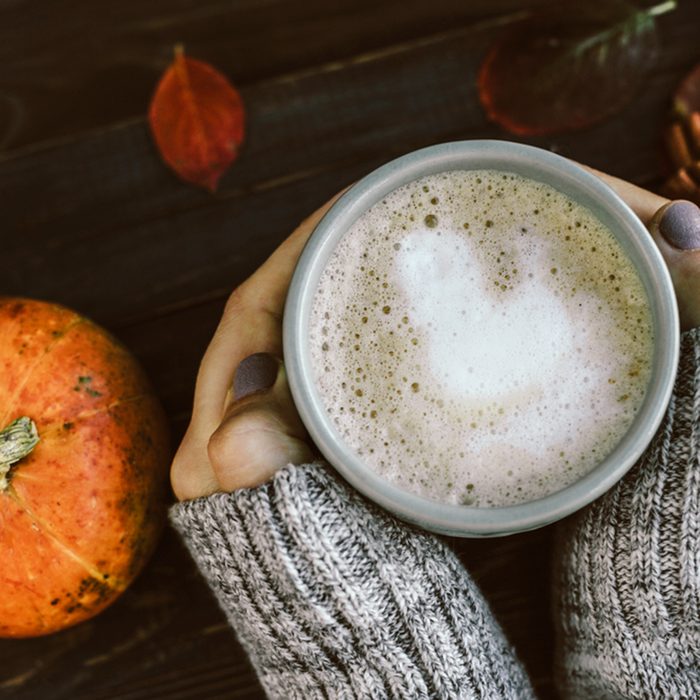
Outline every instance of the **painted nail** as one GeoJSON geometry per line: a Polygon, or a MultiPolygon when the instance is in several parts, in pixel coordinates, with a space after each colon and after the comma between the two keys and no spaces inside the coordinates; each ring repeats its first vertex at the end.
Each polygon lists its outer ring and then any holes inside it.
{"type": "Polygon", "coordinates": [[[670,245],[682,250],[700,249],[700,208],[692,202],[683,200],[674,202],[666,208],[659,223],[659,230],[670,245]]]}
{"type": "Polygon", "coordinates": [[[239,400],[252,394],[268,390],[273,386],[276,380],[279,368],[279,363],[276,358],[265,352],[251,355],[242,360],[235,373],[233,385],[233,394],[234,400],[239,400]]]}

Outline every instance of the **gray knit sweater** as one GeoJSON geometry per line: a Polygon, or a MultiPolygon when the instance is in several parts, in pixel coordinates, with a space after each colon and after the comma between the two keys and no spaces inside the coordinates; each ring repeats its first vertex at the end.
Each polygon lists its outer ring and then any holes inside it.
{"type": "Polygon", "coordinates": [[[320,464],[283,468],[267,486],[178,504],[170,514],[249,654],[267,694],[272,698],[310,700],[317,698],[532,698],[527,680],[479,592],[452,552],[440,540],[403,524],[373,508],[320,464]]]}
{"type": "MultiPolygon", "coordinates": [[[[365,501],[321,464],[285,467],[265,486],[181,503],[173,507],[170,516],[247,650],[269,697],[289,699],[342,698],[533,698],[527,678],[472,580],[451,551],[439,539],[393,519],[365,501]]],[[[642,462],[611,492],[561,528],[558,545],[558,681],[565,698],[700,698],[700,467],[697,463],[700,422],[700,330],[683,334],[681,370],[667,418],[642,462]]]]}
{"type": "Polygon", "coordinates": [[[558,650],[557,669],[558,684],[565,698],[647,698],[651,700],[700,699],[700,329],[693,329],[682,336],[681,357],[675,391],[663,423],[647,453],[617,487],[559,528],[555,578],[557,593],[558,650]]]}

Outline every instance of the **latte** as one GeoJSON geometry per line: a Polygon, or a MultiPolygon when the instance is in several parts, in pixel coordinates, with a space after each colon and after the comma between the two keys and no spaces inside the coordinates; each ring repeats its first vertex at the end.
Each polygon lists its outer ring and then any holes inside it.
{"type": "Polygon", "coordinates": [[[509,505],[534,500],[564,488],[592,470],[616,445],[628,429],[643,400],[649,380],[654,349],[650,305],[638,274],[609,230],[590,211],[548,185],[503,171],[450,171],[421,178],[392,192],[358,219],[339,243],[322,275],[314,297],[309,341],[317,389],[341,439],[375,471],[401,488],[441,502],[486,507],[509,505]]]}

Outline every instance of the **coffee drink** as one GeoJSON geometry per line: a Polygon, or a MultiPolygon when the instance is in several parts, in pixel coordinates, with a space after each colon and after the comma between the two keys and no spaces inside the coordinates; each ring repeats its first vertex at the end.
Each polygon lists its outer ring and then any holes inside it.
{"type": "Polygon", "coordinates": [[[564,488],[592,470],[621,440],[642,403],[649,380],[654,350],[650,304],[637,273],[610,231],[588,210],[551,186],[508,172],[488,170],[458,171],[429,175],[396,189],[364,213],[344,235],[322,274],[313,301],[309,340],[317,390],[340,438],[383,478],[406,490],[441,502],[482,507],[504,506],[534,500],[564,488]]]}

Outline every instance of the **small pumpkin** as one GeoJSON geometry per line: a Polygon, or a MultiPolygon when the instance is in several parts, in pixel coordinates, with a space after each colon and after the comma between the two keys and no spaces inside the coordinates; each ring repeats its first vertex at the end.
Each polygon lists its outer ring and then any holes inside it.
{"type": "Polygon", "coordinates": [[[164,521],[167,468],[170,460],[167,426],[162,408],[144,374],[130,353],[103,329],[73,311],[57,305],[33,300],[0,297],[0,591],[0,637],[27,637],[53,632],[92,617],[114,601],[138,574],[154,548],[164,521]]]}

